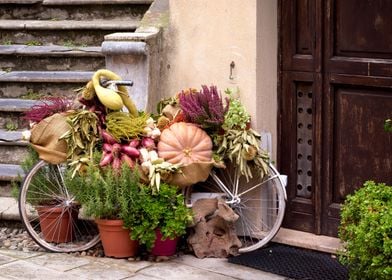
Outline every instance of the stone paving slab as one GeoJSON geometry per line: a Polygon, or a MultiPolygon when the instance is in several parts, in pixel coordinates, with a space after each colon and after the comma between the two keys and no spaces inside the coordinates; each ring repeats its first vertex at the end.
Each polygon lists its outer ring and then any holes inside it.
{"type": "Polygon", "coordinates": [[[13,250],[8,250],[0,249],[0,256],[6,256],[11,257],[14,259],[22,260],[25,259],[36,257],[43,255],[45,253],[39,252],[28,252],[13,250]]]}
{"type": "Polygon", "coordinates": [[[8,256],[0,255],[0,265],[1,265],[15,261],[15,259],[8,256]]]}
{"type": "Polygon", "coordinates": [[[0,266],[1,274],[6,279],[81,279],[77,274],[68,273],[64,273],[50,269],[48,269],[45,267],[39,266],[24,260],[19,260],[14,262],[9,263],[0,266]]]}
{"type": "MultiPolygon", "coordinates": [[[[230,276],[217,273],[211,271],[207,271],[203,270],[190,266],[178,263],[173,266],[174,262],[165,262],[163,263],[158,263],[143,270],[139,272],[138,276],[140,275],[154,277],[156,277],[151,279],[159,279],[182,280],[197,280],[201,279],[206,280],[228,280],[239,279],[230,276]]],[[[134,278],[138,280],[138,277],[134,278]]],[[[263,277],[258,279],[264,279],[263,277]]],[[[246,279],[245,277],[241,279],[246,279]]]]}
{"type": "Polygon", "coordinates": [[[86,279],[96,279],[100,280],[100,279],[104,280],[109,279],[124,279],[136,275],[136,273],[124,267],[120,267],[116,266],[117,260],[113,259],[111,263],[109,262],[105,264],[98,262],[93,261],[84,266],[79,267],[72,270],[72,272],[86,279]]]}
{"type": "Polygon", "coordinates": [[[210,258],[198,259],[191,255],[184,255],[174,260],[174,262],[183,264],[207,271],[210,271],[216,273],[220,273],[225,275],[229,275],[236,279],[259,280],[261,279],[266,280],[274,280],[285,279],[281,276],[278,276],[273,274],[254,269],[248,268],[244,266],[228,263],[226,259],[218,258],[210,258]]]}
{"type": "Polygon", "coordinates": [[[152,262],[144,261],[130,261],[123,259],[103,258],[85,257],[90,259],[94,264],[95,265],[107,265],[121,269],[124,269],[133,272],[141,271],[140,270],[152,265],[153,264],[152,262]]]}
{"type": "Polygon", "coordinates": [[[286,278],[258,270],[228,263],[226,259],[217,259],[213,258],[199,259],[191,255],[186,255],[163,262],[134,261],[130,261],[122,259],[86,257],[75,256],[68,254],[23,252],[8,250],[0,250],[0,280],[7,279],[108,279],[118,280],[123,279],[154,280],[164,279],[177,280],[195,280],[199,279],[208,280],[246,280],[259,279],[266,280],[285,280],[286,278]]]}
{"type": "Polygon", "coordinates": [[[34,264],[38,266],[49,268],[57,271],[64,272],[75,269],[90,263],[89,259],[78,257],[71,258],[69,255],[65,254],[55,253],[45,254],[39,256],[33,257],[28,259],[29,262],[34,264]]]}

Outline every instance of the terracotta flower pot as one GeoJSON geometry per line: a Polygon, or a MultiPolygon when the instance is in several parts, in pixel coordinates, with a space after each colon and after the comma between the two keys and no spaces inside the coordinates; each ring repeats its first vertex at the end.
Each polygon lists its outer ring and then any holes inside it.
{"type": "Polygon", "coordinates": [[[117,258],[124,258],[133,256],[137,256],[139,246],[138,241],[132,240],[130,238],[130,231],[124,228],[123,227],[123,220],[115,220],[97,219],[96,222],[98,226],[100,234],[100,238],[104,249],[105,256],[117,258]]]}
{"type": "Polygon", "coordinates": [[[36,208],[38,212],[40,223],[41,230],[45,241],[49,242],[60,243],[64,243],[69,242],[73,240],[75,235],[73,225],[78,216],[78,208],[70,208],[64,211],[64,207],[46,206],[40,206],[36,208]]]}
{"type": "Polygon", "coordinates": [[[176,252],[177,245],[178,241],[179,238],[177,237],[173,239],[166,238],[164,241],[163,238],[161,231],[158,228],[156,231],[156,239],[153,247],[151,253],[156,256],[171,256],[175,254],[176,252]]]}

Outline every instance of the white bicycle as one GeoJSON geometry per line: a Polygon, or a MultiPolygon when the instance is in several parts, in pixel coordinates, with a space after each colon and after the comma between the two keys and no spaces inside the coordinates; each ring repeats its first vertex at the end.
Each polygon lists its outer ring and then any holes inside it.
{"type": "MultiPolygon", "coordinates": [[[[53,165],[43,161],[39,161],[26,176],[21,187],[19,199],[19,210],[22,221],[31,237],[42,247],[48,250],[56,252],[69,252],[86,250],[94,246],[100,241],[97,227],[93,219],[84,215],[82,209],[68,189],[64,180],[64,175],[67,167],[65,164],[53,165]],[[51,201],[58,207],[61,214],[59,218],[52,219],[51,224],[60,224],[60,218],[65,216],[69,218],[72,222],[69,228],[69,233],[65,241],[60,241],[60,237],[54,232],[44,235],[38,219],[39,205],[42,198],[51,201]]],[[[240,216],[236,223],[236,232],[243,245],[238,251],[242,253],[252,251],[261,247],[271,241],[278,231],[283,221],[286,200],[285,177],[279,173],[272,163],[269,162],[267,176],[257,170],[252,170],[252,178],[248,179],[240,174],[239,168],[234,164],[226,161],[226,168],[214,168],[206,182],[199,183],[187,188],[185,192],[186,204],[190,207],[193,202],[200,198],[221,197],[240,216]]],[[[132,81],[109,81],[118,85],[132,85],[132,81]]]]}

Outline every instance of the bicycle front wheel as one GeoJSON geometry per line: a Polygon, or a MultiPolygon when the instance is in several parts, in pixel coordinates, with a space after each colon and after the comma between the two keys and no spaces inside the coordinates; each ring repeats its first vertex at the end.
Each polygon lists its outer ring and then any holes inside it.
{"type": "Polygon", "coordinates": [[[57,252],[71,252],[88,250],[94,246],[100,241],[97,227],[93,219],[83,215],[83,209],[75,199],[68,189],[64,182],[64,175],[66,171],[66,164],[53,165],[41,160],[35,165],[26,176],[22,184],[19,195],[19,211],[21,219],[28,233],[37,244],[50,251],[57,252]]]}
{"type": "Polygon", "coordinates": [[[210,175],[206,182],[199,183],[189,188],[186,193],[186,203],[190,206],[198,199],[220,197],[230,206],[239,217],[235,224],[236,232],[242,244],[238,252],[243,253],[255,250],[267,244],[277,233],[281,225],[284,216],[286,195],[285,188],[285,182],[273,165],[269,164],[268,175],[264,176],[259,172],[255,170],[252,171],[252,178],[247,179],[240,175],[238,167],[230,162],[224,169],[214,169],[210,175]]]}

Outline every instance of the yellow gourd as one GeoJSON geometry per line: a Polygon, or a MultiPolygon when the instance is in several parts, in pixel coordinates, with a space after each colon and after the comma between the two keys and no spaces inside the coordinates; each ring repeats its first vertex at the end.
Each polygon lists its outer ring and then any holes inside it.
{"type": "Polygon", "coordinates": [[[137,108],[131,99],[129,98],[127,90],[125,86],[118,86],[118,92],[111,89],[100,86],[100,78],[104,77],[109,80],[121,80],[121,77],[114,73],[106,69],[102,69],[95,72],[92,78],[92,83],[97,96],[101,103],[106,107],[112,110],[121,110],[125,106],[128,110],[130,115],[134,117],[138,116],[137,108]]]}
{"type": "Polygon", "coordinates": [[[94,87],[94,89],[101,103],[106,107],[112,110],[121,110],[124,105],[122,99],[118,93],[111,89],[106,88],[101,86],[100,83],[100,76],[104,76],[110,79],[114,78],[107,75],[112,76],[110,72],[110,71],[102,69],[95,72],[92,78],[92,82],[94,87]]]}

